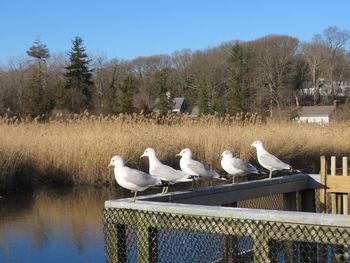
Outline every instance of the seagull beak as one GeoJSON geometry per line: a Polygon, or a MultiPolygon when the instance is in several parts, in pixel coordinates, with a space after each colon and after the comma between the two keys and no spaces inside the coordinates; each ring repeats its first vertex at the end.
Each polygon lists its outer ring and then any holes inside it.
{"type": "Polygon", "coordinates": [[[143,154],[139,157],[142,158],[146,156],[143,154]]]}
{"type": "Polygon", "coordinates": [[[113,166],[111,162],[107,167],[108,168],[113,166]]]}
{"type": "Polygon", "coordinates": [[[174,156],[178,157],[176,156],[181,156],[181,154],[179,153],[174,156]]]}

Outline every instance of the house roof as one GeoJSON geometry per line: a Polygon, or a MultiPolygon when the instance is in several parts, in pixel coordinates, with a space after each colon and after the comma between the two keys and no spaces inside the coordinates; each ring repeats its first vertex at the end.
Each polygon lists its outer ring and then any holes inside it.
{"type": "Polygon", "coordinates": [[[177,98],[173,98],[174,105],[173,103],[172,108],[174,110],[178,109],[181,109],[182,106],[185,101],[185,98],[183,97],[175,97],[177,98]]]}
{"type": "Polygon", "coordinates": [[[318,116],[328,116],[335,110],[335,106],[302,106],[299,112],[299,117],[318,116]]]}

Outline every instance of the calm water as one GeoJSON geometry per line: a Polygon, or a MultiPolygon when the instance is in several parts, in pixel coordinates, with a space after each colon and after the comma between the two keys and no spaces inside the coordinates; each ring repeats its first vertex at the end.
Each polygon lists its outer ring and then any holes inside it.
{"type": "MultiPolygon", "coordinates": [[[[31,193],[24,193],[8,196],[1,196],[0,201],[0,262],[76,262],[105,262],[104,239],[103,235],[102,214],[103,207],[106,200],[131,197],[130,191],[117,187],[105,188],[78,187],[65,189],[48,189],[38,190],[31,193]]],[[[191,183],[185,183],[171,188],[171,190],[183,190],[191,187],[191,183]]],[[[152,188],[139,194],[154,194],[160,192],[162,188],[152,188]]]]}
{"type": "Polygon", "coordinates": [[[74,189],[46,190],[38,190],[33,193],[21,194],[10,196],[3,196],[0,200],[0,262],[105,262],[102,220],[102,211],[105,200],[125,197],[129,197],[129,191],[116,189],[72,188],[74,189]]]}

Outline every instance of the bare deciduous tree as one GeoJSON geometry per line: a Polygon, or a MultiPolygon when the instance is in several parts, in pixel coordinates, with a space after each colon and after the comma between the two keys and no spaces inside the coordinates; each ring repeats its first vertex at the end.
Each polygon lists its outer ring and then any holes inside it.
{"type": "Polygon", "coordinates": [[[267,89],[270,97],[270,116],[273,117],[273,111],[276,106],[278,112],[280,115],[286,93],[288,81],[286,79],[291,68],[292,59],[296,54],[299,42],[297,38],[286,36],[272,35],[256,40],[252,44],[255,49],[257,58],[259,76],[255,76],[260,79],[260,83],[261,87],[267,89]]]}
{"type": "Polygon", "coordinates": [[[315,40],[312,43],[304,44],[303,49],[303,54],[306,61],[308,65],[309,71],[311,78],[311,86],[313,94],[313,101],[315,106],[319,102],[320,94],[319,90],[321,82],[321,78],[325,76],[326,72],[325,73],[326,69],[325,65],[327,49],[321,42],[315,40]]]}
{"type": "Polygon", "coordinates": [[[323,35],[317,35],[313,38],[325,45],[328,49],[328,52],[326,53],[327,63],[326,61],[327,73],[327,77],[332,89],[332,95],[336,95],[336,88],[334,80],[339,80],[339,76],[335,76],[335,71],[337,63],[341,60],[345,53],[345,48],[349,42],[350,38],[350,33],[346,30],[341,30],[336,27],[329,27],[324,30],[323,35]]]}

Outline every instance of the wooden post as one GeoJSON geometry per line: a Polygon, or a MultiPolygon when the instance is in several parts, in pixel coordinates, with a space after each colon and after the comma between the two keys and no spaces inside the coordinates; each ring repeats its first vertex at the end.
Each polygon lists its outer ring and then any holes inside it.
{"type": "Polygon", "coordinates": [[[120,238],[122,233],[123,232],[119,231],[121,225],[109,222],[107,223],[110,224],[107,229],[104,229],[105,233],[105,238],[108,238],[108,241],[106,241],[106,262],[116,262],[114,261],[123,262],[127,262],[121,260],[121,255],[120,251],[124,250],[125,246],[123,247],[121,238],[120,238]],[[109,231],[108,236],[106,231],[109,231]]]}
{"type": "MultiPolygon", "coordinates": [[[[119,262],[123,263],[127,261],[127,257],[126,238],[126,226],[121,224],[117,224],[115,230],[116,228],[116,235],[117,239],[115,240],[116,242],[116,247],[113,248],[114,250],[115,251],[111,253],[117,253],[118,262],[119,262]]],[[[111,262],[115,262],[115,258],[113,258],[111,262]]]]}
{"type": "Polygon", "coordinates": [[[223,261],[225,262],[232,263],[233,261],[232,255],[233,247],[232,247],[233,245],[231,241],[231,236],[226,234],[223,240],[223,251],[224,249],[223,257],[223,261]]]}
{"type": "Polygon", "coordinates": [[[158,262],[158,229],[153,227],[151,227],[148,229],[149,241],[148,240],[149,248],[149,261],[150,263],[154,263],[158,262]]]}
{"type": "Polygon", "coordinates": [[[283,196],[283,203],[284,209],[282,210],[289,211],[296,211],[297,206],[296,201],[296,192],[290,192],[288,193],[284,193],[283,196]]]}
{"type": "MultiPolygon", "coordinates": [[[[304,190],[300,191],[301,207],[301,211],[304,212],[315,212],[315,191],[312,189],[307,189],[309,190],[304,190]]],[[[317,244],[313,244],[301,242],[299,247],[301,251],[301,262],[317,262],[317,244]]]]}
{"type": "MultiPolygon", "coordinates": [[[[348,176],[348,157],[343,157],[342,160],[342,166],[343,176],[348,176]]],[[[348,194],[346,193],[347,194],[343,194],[343,214],[348,215],[348,194]]]]}
{"type": "Polygon", "coordinates": [[[327,192],[326,188],[327,178],[327,165],[325,156],[321,156],[320,161],[321,166],[320,169],[320,182],[322,186],[319,191],[320,191],[320,213],[326,213],[326,204],[327,206],[326,200],[326,196],[327,192]]]}
{"type": "MultiPolygon", "coordinates": [[[[224,240],[224,262],[225,262],[231,263],[238,262],[238,238],[237,236],[229,235],[225,235],[224,240]]],[[[233,202],[233,203],[224,204],[221,206],[226,207],[237,207],[237,202],[233,202]]]]}
{"type": "Polygon", "coordinates": [[[306,189],[308,190],[304,190],[300,191],[301,207],[301,211],[304,212],[316,212],[315,205],[315,191],[312,189],[306,189]]]}
{"type": "Polygon", "coordinates": [[[238,246],[238,242],[239,236],[225,235],[224,240],[224,262],[233,263],[240,262],[238,246]]]}
{"type": "MultiPolygon", "coordinates": [[[[337,206],[336,195],[335,193],[331,193],[330,195],[331,199],[331,212],[332,214],[336,214],[337,212],[337,206]]],[[[336,176],[336,158],[337,157],[333,156],[331,158],[331,176],[336,176]]]]}
{"type": "Polygon", "coordinates": [[[148,262],[150,257],[149,256],[150,248],[149,239],[149,235],[148,228],[146,225],[142,224],[139,223],[137,226],[137,262],[148,262]]]}
{"type": "Polygon", "coordinates": [[[253,258],[253,262],[271,262],[271,257],[270,246],[268,236],[266,233],[270,230],[268,229],[261,229],[264,227],[260,226],[259,225],[257,230],[256,228],[256,233],[260,233],[260,236],[255,236],[253,239],[253,247],[254,253],[253,258]]]}

